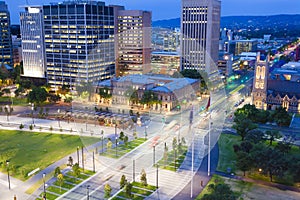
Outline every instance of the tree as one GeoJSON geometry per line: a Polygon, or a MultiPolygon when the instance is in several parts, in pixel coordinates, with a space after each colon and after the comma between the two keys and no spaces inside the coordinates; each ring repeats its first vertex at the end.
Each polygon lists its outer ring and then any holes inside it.
{"type": "Polygon", "coordinates": [[[105,87],[104,88],[100,88],[99,90],[99,94],[101,98],[102,98],[106,101],[112,98],[112,95],[109,89],[110,88],[105,87]]]}
{"type": "Polygon", "coordinates": [[[125,136],[124,137],[124,132],[122,130],[119,135],[119,140],[123,141],[125,136]]]}
{"type": "Polygon", "coordinates": [[[49,96],[49,101],[55,103],[61,100],[61,97],[58,95],[52,94],[47,95],[49,96]]]}
{"type": "Polygon", "coordinates": [[[54,177],[57,177],[60,173],[61,175],[61,171],[60,167],[56,167],[54,173],[54,177]]]}
{"type": "Polygon", "coordinates": [[[111,140],[109,140],[106,145],[107,146],[107,150],[110,151],[112,147],[112,143],[111,140]]]}
{"type": "Polygon", "coordinates": [[[245,140],[247,140],[248,141],[256,144],[257,143],[264,141],[265,137],[263,132],[259,130],[255,129],[250,131],[249,131],[247,135],[245,136],[245,140]]]}
{"type": "Polygon", "coordinates": [[[57,179],[59,183],[60,187],[60,191],[61,193],[61,188],[64,182],[64,178],[63,173],[62,175],[61,173],[57,175],[57,179]]]}
{"type": "Polygon", "coordinates": [[[126,176],[124,175],[122,175],[120,182],[120,189],[121,189],[126,186],[127,182],[126,176]]]}
{"type": "Polygon", "coordinates": [[[203,200],[236,200],[237,198],[237,197],[231,189],[227,184],[221,184],[213,185],[215,184],[210,184],[209,187],[211,191],[211,193],[210,194],[206,194],[200,199],[203,200]]]}
{"type": "Polygon", "coordinates": [[[176,137],[174,137],[172,143],[172,147],[174,151],[176,151],[177,145],[177,141],[176,137]]]}
{"type": "Polygon", "coordinates": [[[32,103],[36,103],[38,104],[46,101],[47,99],[48,94],[46,90],[45,89],[45,88],[40,87],[36,87],[34,88],[33,88],[31,92],[28,95],[28,101],[32,103]]]}
{"type": "Polygon", "coordinates": [[[286,110],[286,109],[282,107],[278,107],[272,115],[272,117],[276,123],[280,126],[289,126],[292,118],[286,110]]]}
{"type": "Polygon", "coordinates": [[[257,127],[256,125],[252,123],[253,122],[244,115],[246,114],[236,114],[234,119],[234,123],[233,127],[237,132],[237,134],[241,136],[242,140],[243,141],[247,134],[252,130],[256,129],[257,127]]]}
{"type": "Polygon", "coordinates": [[[141,183],[145,186],[147,186],[147,180],[146,173],[144,169],[142,169],[141,174],[141,178],[140,176],[141,183]]]}
{"type": "Polygon", "coordinates": [[[80,170],[79,163],[75,163],[72,167],[73,174],[77,177],[80,175],[80,170]]]}
{"type": "Polygon", "coordinates": [[[237,153],[237,162],[236,164],[238,168],[242,171],[243,171],[245,177],[246,174],[246,171],[249,171],[253,166],[253,160],[250,154],[242,151],[241,151],[237,153]]]}
{"type": "Polygon", "coordinates": [[[137,104],[139,100],[137,90],[136,90],[131,87],[125,92],[125,96],[130,99],[128,100],[133,104],[137,104]]]}
{"type": "Polygon", "coordinates": [[[127,135],[123,138],[125,139],[123,140],[126,147],[128,145],[128,141],[129,139],[127,135]]]}
{"type": "Polygon", "coordinates": [[[144,104],[151,105],[155,103],[160,103],[159,99],[158,101],[158,96],[152,91],[146,90],[148,91],[145,91],[143,95],[141,100],[140,101],[141,104],[144,104]]]}
{"type": "Polygon", "coordinates": [[[166,142],[165,144],[163,157],[164,159],[164,168],[167,164],[168,158],[168,147],[166,146],[166,142]]]}
{"type": "Polygon", "coordinates": [[[111,186],[107,183],[104,187],[104,196],[105,198],[109,198],[111,195],[112,190],[111,186]]]}
{"type": "Polygon", "coordinates": [[[269,131],[265,131],[265,134],[270,143],[268,144],[272,145],[272,142],[276,139],[278,139],[282,137],[280,133],[278,132],[280,131],[274,130],[270,130],[272,131],[267,130],[269,131]]]}
{"type": "Polygon", "coordinates": [[[131,198],[132,196],[132,185],[129,181],[127,184],[126,182],[125,189],[125,193],[128,198],[131,198]]]}

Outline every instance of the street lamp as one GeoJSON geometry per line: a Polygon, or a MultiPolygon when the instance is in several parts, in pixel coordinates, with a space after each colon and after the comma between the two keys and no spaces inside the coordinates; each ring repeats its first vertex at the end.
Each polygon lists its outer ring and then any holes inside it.
{"type": "Polygon", "coordinates": [[[89,200],[89,193],[90,185],[87,185],[87,200],[89,200]]]}
{"type": "Polygon", "coordinates": [[[32,122],[34,126],[34,112],[33,114],[34,110],[34,103],[31,104],[32,116],[32,122]]]}
{"type": "Polygon", "coordinates": [[[104,134],[103,130],[101,130],[102,142],[102,154],[104,150],[103,151],[104,147],[104,134]]]}
{"type": "Polygon", "coordinates": [[[60,120],[59,116],[60,112],[60,109],[57,110],[58,116],[58,124],[60,128],[60,120]]]}
{"type": "Polygon", "coordinates": [[[118,154],[117,155],[118,142],[118,137],[115,138],[116,152],[116,158],[118,154]]]}
{"type": "Polygon", "coordinates": [[[7,104],[5,107],[5,111],[7,115],[7,120],[9,123],[9,114],[10,110],[9,112],[9,106],[7,104]]]}
{"type": "Polygon", "coordinates": [[[43,175],[43,188],[44,192],[43,199],[46,200],[46,189],[45,178],[46,174],[44,172],[43,175]]]}
{"type": "Polygon", "coordinates": [[[10,180],[9,167],[9,162],[11,161],[7,160],[6,162],[7,166],[8,180],[9,191],[11,189],[10,184],[10,180]]]}
{"type": "Polygon", "coordinates": [[[145,126],[145,141],[147,138],[147,130],[148,126],[145,126]]]}
{"type": "Polygon", "coordinates": [[[78,162],[77,162],[79,166],[79,146],[77,146],[77,158],[78,162]]]}

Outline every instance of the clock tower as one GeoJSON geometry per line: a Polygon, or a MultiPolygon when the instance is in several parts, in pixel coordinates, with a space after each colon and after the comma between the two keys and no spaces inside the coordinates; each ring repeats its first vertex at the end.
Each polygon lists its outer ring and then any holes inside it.
{"type": "Polygon", "coordinates": [[[269,74],[269,65],[268,67],[269,60],[269,56],[267,56],[266,60],[260,60],[260,53],[258,53],[257,59],[255,67],[255,70],[253,82],[252,102],[258,109],[262,109],[266,110],[267,108],[266,100],[267,96],[267,82],[269,74]]]}

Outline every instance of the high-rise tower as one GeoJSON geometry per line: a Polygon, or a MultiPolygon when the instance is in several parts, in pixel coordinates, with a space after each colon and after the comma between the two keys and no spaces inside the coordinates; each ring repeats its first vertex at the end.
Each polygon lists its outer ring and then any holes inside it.
{"type": "Polygon", "coordinates": [[[10,27],[10,14],[8,10],[8,8],[4,1],[0,1],[0,64],[4,64],[13,65],[12,49],[12,45],[10,27]]]}
{"type": "Polygon", "coordinates": [[[44,44],[43,21],[43,11],[42,6],[25,6],[25,11],[20,13],[20,28],[22,39],[22,51],[24,75],[25,77],[40,78],[46,78],[46,72],[45,51],[44,44]]]}
{"type": "Polygon", "coordinates": [[[181,30],[181,57],[181,69],[190,69],[203,70],[210,74],[215,73],[217,69],[216,65],[218,60],[218,51],[220,23],[220,16],[221,2],[217,0],[182,0],[181,30]]]}

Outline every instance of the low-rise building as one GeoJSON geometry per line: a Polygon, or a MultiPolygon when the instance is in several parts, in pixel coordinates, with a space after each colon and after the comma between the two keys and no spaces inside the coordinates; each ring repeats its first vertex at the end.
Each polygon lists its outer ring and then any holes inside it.
{"type": "Polygon", "coordinates": [[[166,76],[154,75],[137,75],[130,75],[100,82],[95,88],[95,102],[100,104],[103,102],[99,94],[100,90],[104,88],[112,95],[111,99],[112,100],[108,102],[113,105],[121,105],[130,107],[134,106],[138,106],[142,109],[146,109],[150,108],[155,111],[169,111],[179,105],[184,104],[192,100],[196,99],[200,92],[200,80],[187,78],[171,78],[166,76]],[[156,102],[151,105],[152,106],[144,104],[145,105],[140,104],[140,101],[147,90],[151,95],[155,95],[157,97],[156,102]],[[137,98],[133,101],[132,98],[137,98]]]}

